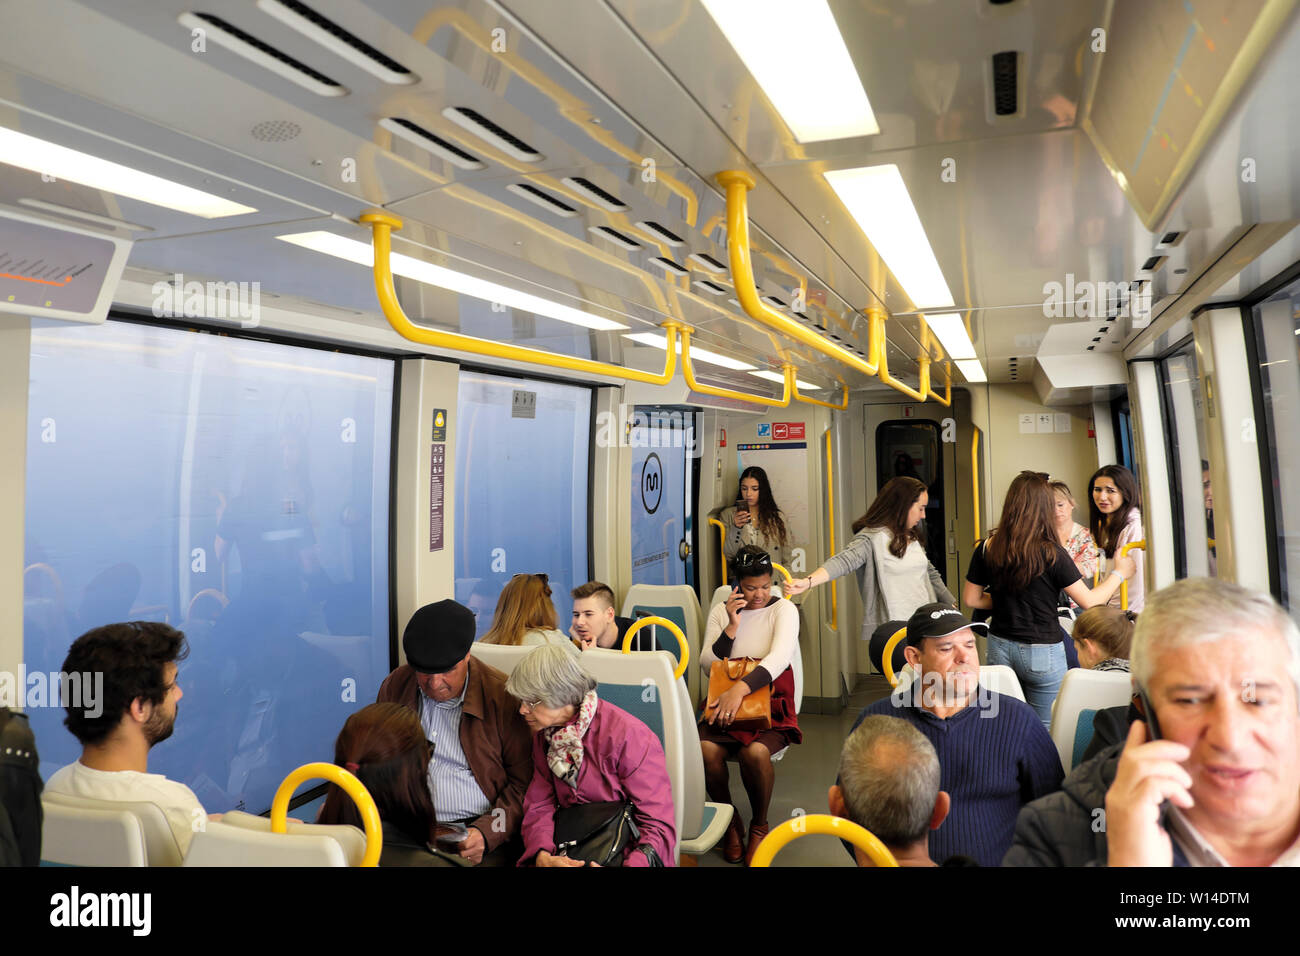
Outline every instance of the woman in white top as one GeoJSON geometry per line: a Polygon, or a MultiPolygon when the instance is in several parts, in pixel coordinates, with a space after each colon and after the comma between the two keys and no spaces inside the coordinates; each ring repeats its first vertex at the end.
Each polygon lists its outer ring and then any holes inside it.
{"type": "Polygon", "coordinates": [[[855,535],[849,545],[805,578],[788,581],[783,588],[787,598],[855,571],[858,575],[864,611],[861,638],[868,641],[877,627],[889,620],[907,620],[917,608],[930,603],[941,602],[956,606],[957,602],[926,555],[922,524],[929,498],[925,484],[916,477],[899,476],[886,483],[863,516],[852,524],[855,535]]]}
{"type": "Polygon", "coordinates": [[[707,676],[714,662],[749,657],[759,662],[749,674],[720,696],[713,708],[706,706],[699,728],[709,799],[724,804],[732,803],[726,757],[738,754],[742,778],[753,813],[747,848],[741,843],[744,832],[737,809],[724,841],[724,857],[730,862],[749,861],[768,830],[767,814],[775,779],[770,755],[802,740],[795,711],[795,690],[791,664],[798,651],[799,618],[794,604],[771,593],[772,561],[767,553],[754,545],[741,548],[732,564],[734,587],[726,602],[713,607],[707,621],[701,664],[707,676]],[[767,685],[771,689],[771,728],[764,730],[737,729],[732,724],[743,697],[767,685]]]}
{"type": "Polygon", "coordinates": [[[745,503],[743,508],[734,505],[724,510],[720,519],[728,530],[723,546],[724,555],[729,560],[733,559],[742,547],[749,545],[757,546],[767,553],[772,561],[783,565],[787,564],[791,547],[788,532],[782,512],[776,504],[766,472],[761,467],[751,466],[743,471],[740,478],[737,501],[745,503]]]}
{"type": "Polygon", "coordinates": [[[557,628],[557,615],[551,599],[552,593],[547,574],[516,574],[503,589],[498,600],[492,627],[482,639],[484,643],[515,646],[553,644],[565,647],[577,656],[581,653],[571,639],[557,628]]]}
{"type": "MultiPolygon", "coordinates": [[[[1144,539],[1140,510],[1141,504],[1140,491],[1135,477],[1128,469],[1117,465],[1107,465],[1097,470],[1089,481],[1090,497],[1090,523],[1092,536],[1110,568],[1115,567],[1115,559],[1124,545],[1144,539]]],[[[1128,583],[1128,609],[1138,614],[1144,607],[1144,562],[1135,555],[1136,571],[1128,583]]],[[[1115,607],[1120,607],[1120,596],[1117,592],[1108,603],[1115,607]]]]}

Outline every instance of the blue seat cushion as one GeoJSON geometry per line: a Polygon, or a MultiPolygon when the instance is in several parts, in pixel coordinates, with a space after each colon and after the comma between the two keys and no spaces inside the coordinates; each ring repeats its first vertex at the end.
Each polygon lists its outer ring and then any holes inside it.
{"type": "Polygon", "coordinates": [[[1094,721],[1097,711],[1093,709],[1084,709],[1079,712],[1075,729],[1073,746],[1071,768],[1065,769],[1071,769],[1080,763],[1083,755],[1091,741],[1094,734],[1094,721]]]}
{"type": "MultiPolygon", "coordinates": [[[[633,636],[633,649],[664,650],[672,654],[675,660],[680,660],[680,649],[676,637],[665,628],[662,633],[648,625],[633,636]],[[652,649],[648,642],[640,643],[642,637],[653,628],[655,635],[655,645],[652,649]]],[[[676,606],[655,606],[633,605],[632,614],[634,619],[647,614],[662,617],[673,622],[680,628],[684,636],[688,636],[683,608],[676,606]]]]}
{"type": "Polygon", "coordinates": [[[648,726],[655,733],[666,748],[663,711],[658,688],[653,685],[645,686],[640,684],[632,685],[600,682],[597,693],[600,699],[607,701],[635,716],[648,726]],[[653,698],[649,701],[645,700],[647,696],[653,698]]]}

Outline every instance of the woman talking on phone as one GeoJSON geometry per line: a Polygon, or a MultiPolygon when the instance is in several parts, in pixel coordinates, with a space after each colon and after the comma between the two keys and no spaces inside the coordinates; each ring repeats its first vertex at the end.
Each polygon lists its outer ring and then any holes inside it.
{"type": "Polygon", "coordinates": [[[743,842],[744,830],[737,808],[724,840],[724,858],[729,862],[749,861],[769,829],[767,815],[774,783],[771,755],[803,740],[795,712],[795,690],[791,662],[798,653],[799,616],[794,604],[771,594],[772,562],[768,554],[754,545],[739,549],[732,564],[733,589],[725,604],[717,604],[709,614],[700,662],[707,676],[715,662],[750,657],[759,663],[706,709],[698,727],[705,768],[706,789],[712,802],[731,804],[727,756],[738,755],[742,780],[751,805],[752,817],[747,845],[743,842]],[[742,729],[733,725],[744,697],[770,686],[770,729],[742,729]]]}
{"type": "Polygon", "coordinates": [[[723,548],[727,560],[732,560],[743,546],[755,546],[765,551],[774,562],[784,565],[788,563],[790,547],[787,530],[782,513],[774,499],[766,472],[761,467],[751,466],[742,471],[735,505],[724,510],[720,519],[728,531],[723,548]]]}
{"type": "Polygon", "coordinates": [[[854,537],[846,547],[805,578],[791,580],[784,585],[785,596],[790,597],[855,571],[858,575],[864,611],[861,637],[869,641],[873,631],[886,621],[907,619],[920,606],[941,601],[956,607],[956,600],[926,556],[922,524],[928,502],[927,486],[916,477],[900,476],[886,482],[863,516],[853,523],[854,537]]]}

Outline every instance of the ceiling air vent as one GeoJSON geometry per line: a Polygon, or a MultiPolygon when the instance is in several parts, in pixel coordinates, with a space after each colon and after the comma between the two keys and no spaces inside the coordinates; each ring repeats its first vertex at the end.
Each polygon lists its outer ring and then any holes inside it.
{"type": "Polygon", "coordinates": [[[1147,272],[1154,272],[1159,270],[1163,265],[1167,258],[1166,256],[1158,255],[1153,255],[1145,261],[1141,267],[1140,271],[1147,272]]]}
{"type": "Polygon", "coordinates": [[[222,19],[211,14],[185,12],[178,17],[178,23],[192,31],[199,31],[214,43],[319,95],[330,97],[340,97],[349,94],[348,88],[283,52],[222,19]]]}
{"type": "Polygon", "coordinates": [[[382,53],[356,36],[297,0],[258,0],[258,8],[301,34],[387,83],[394,85],[408,85],[416,82],[419,78],[403,65],[382,53]]]}
{"type": "Polygon", "coordinates": [[[999,116],[1010,116],[1018,113],[1018,53],[1014,51],[1006,51],[992,55],[992,68],[995,114],[999,116]]]}
{"type": "Polygon", "coordinates": [[[696,279],[694,285],[714,295],[724,295],[728,291],[723,287],[706,279],[696,279]]]}
{"type": "Polygon", "coordinates": [[[466,170],[476,170],[486,168],[486,164],[470,153],[414,123],[401,118],[390,117],[380,120],[379,125],[393,134],[410,142],[445,160],[458,168],[466,170]]]}
{"type": "Polygon", "coordinates": [[[528,144],[475,110],[467,107],[448,107],[441,112],[443,116],[511,156],[523,162],[538,162],[546,158],[528,144]]]}
{"type": "Polygon", "coordinates": [[[777,297],[768,295],[761,296],[762,301],[778,308],[785,309],[787,304],[777,297]]]}
{"type": "Polygon", "coordinates": [[[1174,246],[1178,244],[1186,234],[1186,230],[1182,232],[1172,231],[1164,234],[1161,238],[1158,244],[1165,246],[1174,246]]]}
{"type": "Polygon", "coordinates": [[[563,184],[567,186],[602,208],[612,212],[624,212],[628,207],[618,198],[585,178],[579,177],[566,177],[561,180],[563,184]]]}
{"type": "Polygon", "coordinates": [[[648,261],[657,265],[666,271],[678,276],[683,276],[688,274],[688,270],[684,267],[673,260],[663,257],[653,257],[648,261]]]}
{"type": "Polygon", "coordinates": [[[506,186],[507,190],[544,208],[556,215],[566,218],[576,217],[579,213],[576,209],[548,193],[529,184],[513,183],[506,186]]]}
{"type": "Polygon", "coordinates": [[[591,226],[588,231],[630,251],[641,248],[641,244],[630,237],[607,226],[591,226]]]}
{"type": "Polygon", "coordinates": [[[694,253],[687,257],[691,261],[707,270],[716,274],[721,274],[726,271],[726,267],[716,259],[704,253],[694,253]]]}
{"type": "Polygon", "coordinates": [[[648,221],[636,222],[634,227],[645,235],[674,247],[681,247],[685,245],[682,238],[656,222],[648,221]]]}

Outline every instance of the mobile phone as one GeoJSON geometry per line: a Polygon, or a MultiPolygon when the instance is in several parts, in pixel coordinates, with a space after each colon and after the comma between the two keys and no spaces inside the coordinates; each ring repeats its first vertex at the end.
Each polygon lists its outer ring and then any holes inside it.
{"type": "Polygon", "coordinates": [[[750,509],[746,501],[742,498],[738,497],[735,502],[735,508],[737,512],[748,512],[750,509]]]}
{"type": "MultiPolygon", "coordinates": [[[[1137,695],[1140,701],[1148,731],[1149,740],[1158,740],[1163,739],[1154,706],[1144,688],[1140,683],[1137,687],[1137,695]]],[[[1170,817],[1174,810],[1172,803],[1166,799],[1161,804],[1159,811],[1161,825],[1167,830],[1170,817]]]]}

